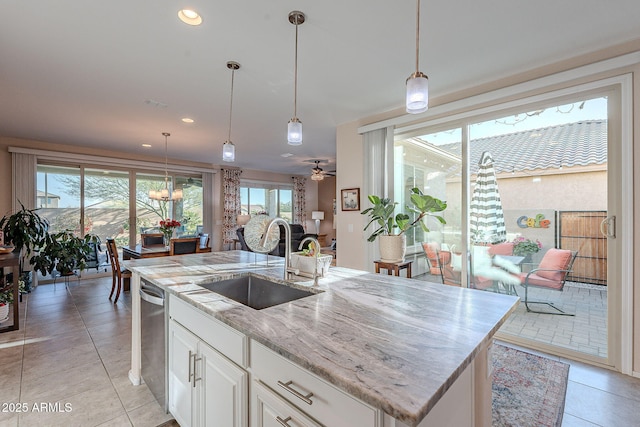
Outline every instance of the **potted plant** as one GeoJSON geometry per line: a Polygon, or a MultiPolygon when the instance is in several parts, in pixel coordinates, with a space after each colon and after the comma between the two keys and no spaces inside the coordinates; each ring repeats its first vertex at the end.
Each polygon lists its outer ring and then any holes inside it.
{"type": "Polygon", "coordinates": [[[9,304],[13,303],[13,290],[11,285],[4,285],[4,283],[0,289],[0,323],[6,321],[9,316],[9,304]]]}
{"type": "Polygon", "coordinates": [[[63,276],[73,274],[74,270],[85,270],[88,255],[92,249],[90,243],[98,243],[97,235],[87,234],[83,237],[77,237],[69,230],[65,230],[60,232],[46,235],[44,244],[38,254],[33,257],[31,261],[35,269],[44,275],[49,274],[53,274],[54,270],[58,272],[63,276]]]}
{"type": "Polygon", "coordinates": [[[5,244],[14,246],[14,252],[20,254],[19,269],[20,279],[25,281],[26,292],[30,291],[31,285],[31,279],[30,272],[24,270],[26,260],[30,263],[32,258],[43,244],[49,225],[48,221],[44,218],[39,216],[35,209],[27,209],[20,201],[21,209],[11,215],[3,217],[0,221],[0,229],[3,231],[5,244]]]}
{"type": "Polygon", "coordinates": [[[446,224],[445,218],[435,213],[445,211],[447,203],[428,195],[423,194],[418,188],[412,188],[410,199],[412,206],[407,206],[408,213],[401,212],[395,215],[395,208],[398,203],[392,201],[388,198],[383,198],[373,195],[367,196],[373,206],[364,210],[360,214],[369,216],[370,220],[364,228],[365,232],[371,226],[377,227],[367,239],[371,242],[380,237],[379,241],[381,260],[385,262],[403,262],[406,249],[406,231],[410,230],[419,225],[426,232],[430,232],[424,221],[425,217],[435,217],[441,224],[446,224]]]}
{"type": "Polygon", "coordinates": [[[526,259],[522,262],[531,262],[531,256],[535,253],[542,249],[542,245],[540,241],[536,239],[535,241],[531,239],[526,238],[522,236],[514,238],[513,254],[517,256],[522,256],[526,259]]]}

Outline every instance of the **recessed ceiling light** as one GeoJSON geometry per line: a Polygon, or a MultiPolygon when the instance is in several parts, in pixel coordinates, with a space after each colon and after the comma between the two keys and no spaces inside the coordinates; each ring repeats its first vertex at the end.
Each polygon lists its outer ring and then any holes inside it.
{"type": "Polygon", "coordinates": [[[142,147],[147,148],[151,148],[152,146],[152,145],[147,143],[143,143],[142,146],[142,147]]]}
{"type": "Polygon", "coordinates": [[[194,123],[194,120],[190,118],[186,117],[184,118],[182,118],[181,121],[185,123],[190,123],[188,124],[194,123]]]}
{"type": "Polygon", "coordinates": [[[291,153],[283,153],[285,154],[281,154],[281,157],[287,158],[293,156],[293,154],[291,153]]]}
{"type": "Polygon", "coordinates": [[[178,16],[181,21],[189,25],[196,26],[200,25],[202,22],[202,18],[195,10],[189,9],[183,9],[178,12],[178,16]]]}

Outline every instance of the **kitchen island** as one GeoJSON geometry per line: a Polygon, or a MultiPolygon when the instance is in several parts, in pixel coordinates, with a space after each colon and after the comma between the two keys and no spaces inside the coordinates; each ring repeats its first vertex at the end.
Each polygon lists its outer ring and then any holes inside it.
{"type": "MultiPolygon", "coordinates": [[[[355,270],[332,267],[327,276],[320,279],[314,295],[257,311],[197,285],[249,274],[283,282],[283,259],[240,251],[230,251],[205,254],[126,261],[125,265],[132,271],[132,364],[129,378],[135,384],[140,384],[140,301],[138,293],[141,277],[163,288],[177,308],[183,303],[247,338],[247,351],[233,361],[257,378],[259,361],[249,358],[261,353],[279,363],[282,358],[377,411],[373,425],[381,426],[424,425],[433,416],[455,419],[456,414],[471,411],[469,425],[491,425],[491,379],[488,354],[493,336],[517,305],[519,298],[355,270]]],[[[302,288],[312,287],[313,281],[300,277],[288,284],[302,288]]]]}

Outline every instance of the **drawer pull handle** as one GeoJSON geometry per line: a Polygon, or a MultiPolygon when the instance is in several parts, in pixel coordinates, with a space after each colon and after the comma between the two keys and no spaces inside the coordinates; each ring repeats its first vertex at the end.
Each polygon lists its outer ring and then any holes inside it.
{"type": "Polygon", "coordinates": [[[197,378],[196,369],[196,363],[202,360],[202,358],[198,358],[196,353],[194,353],[193,356],[193,385],[194,389],[196,386],[196,382],[202,379],[203,378],[197,378]]]}
{"type": "Polygon", "coordinates": [[[193,355],[191,350],[189,350],[188,369],[188,382],[190,383],[192,382],[192,378],[194,374],[192,372],[192,355],[193,355]]]}
{"type": "Polygon", "coordinates": [[[277,417],[275,418],[278,423],[284,427],[291,427],[288,423],[292,418],[293,417],[289,416],[285,419],[283,419],[279,416],[275,416],[277,417]]]}
{"type": "Polygon", "coordinates": [[[307,393],[309,394],[304,395],[299,392],[291,387],[293,383],[293,381],[289,381],[285,383],[282,382],[278,380],[277,383],[278,385],[286,390],[303,401],[309,405],[313,403],[310,398],[313,396],[312,392],[307,393]]]}

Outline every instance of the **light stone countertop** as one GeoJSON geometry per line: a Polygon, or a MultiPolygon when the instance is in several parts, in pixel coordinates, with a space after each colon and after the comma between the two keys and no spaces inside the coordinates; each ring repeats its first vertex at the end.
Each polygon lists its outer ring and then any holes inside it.
{"type": "MultiPolygon", "coordinates": [[[[243,275],[249,273],[283,282],[283,259],[241,251],[211,253],[124,261],[127,268],[250,337],[354,396],[410,425],[417,425],[472,361],[481,347],[489,341],[517,305],[518,297],[453,287],[416,280],[331,266],[328,276],[319,280],[319,294],[260,310],[256,310],[195,285],[243,275]]],[[[293,286],[311,288],[312,280],[301,278],[293,286]]]]}

